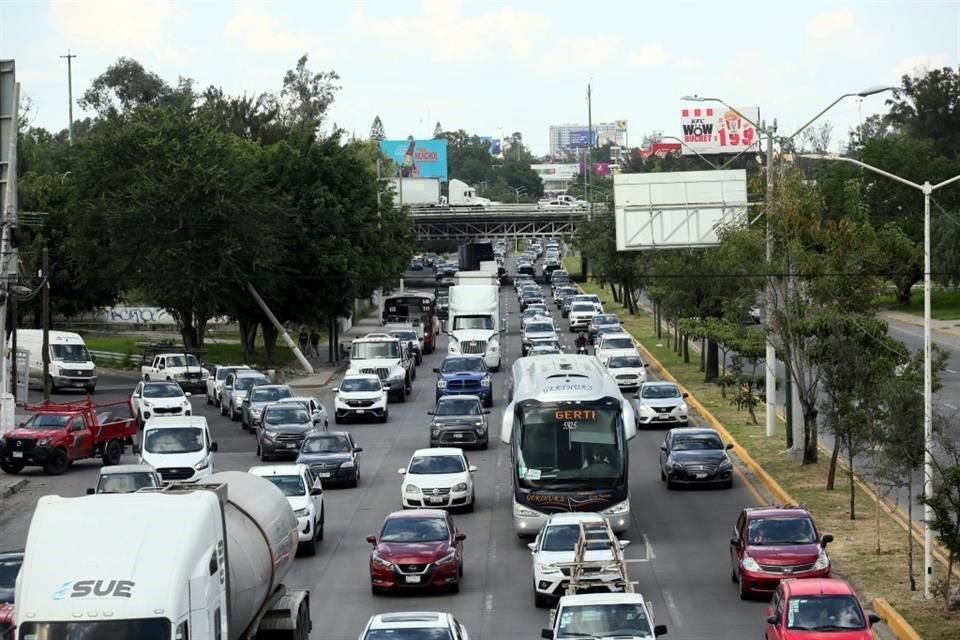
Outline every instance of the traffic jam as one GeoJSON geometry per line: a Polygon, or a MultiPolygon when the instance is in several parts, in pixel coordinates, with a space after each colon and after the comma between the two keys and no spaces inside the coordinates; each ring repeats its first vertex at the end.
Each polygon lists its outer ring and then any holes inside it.
{"type": "MultiPolygon", "coordinates": [[[[427,395],[431,407],[423,416],[420,443],[396,471],[393,507],[377,513],[379,528],[366,536],[368,588],[379,612],[350,634],[363,640],[467,640],[468,626],[449,610],[416,610],[419,596],[459,593],[481,563],[479,548],[467,562],[474,510],[495,504],[483,489],[494,474],[509,486],[510,535],[529,552],[529,607],[543,610],[540,629],[520,630],[514,637],[638,640],[665,636],[688,637],[667,625],[666,606],[645,597],[628,568],[658,562],[647,537],[634,529],[647,497],[630,495],[633,474],[658,474],[661,487],[677,505],[698,491],[729,491],[739,482],[729,443],[690,412],[686,393],[673,382],[657,379],[617,315],[604,310],[600,297],[584,293],[563,268],[561,240],[542,238],[515,252],[506,239],[467,243],[454,258],[426,252],[410,261],[413,274],[433,273],[434,289],[404,289],[383,297],[378,328],[351,341],[346,369],[329,383],[327,403],[248,365],[203,363],[197,354],[162,348],[143,366],[127,400],[98,402],[90,394],[72,402],[25,404],[28,417],[0,440],[0,469],[10,477],[37,469],[45,476],[69,475],[82,460],[102,460],[96,479],[80,497],[42,496],[34,509],[24,548],[0,551],[0,637],[12,640],[311,638],[342,640],[310,611],[315,601],[337,595],[297,587],[297,565],[318,554],[343,502],[330,496],[376,481],[363,470],[378,429],[389,429],[404,404],[427,395]],[[218,468],[220,422],[248,435],[257,463],[244,470],[218,468]],[[631,462],[630,442],[642,432],[655,432],[660,443],[655,472],[631,462]],[[476,460],[496,448],[504,452],[505,467],[485,467],[476,460]]],[[[809,511],[797,505],[744,506],[717,547],[729,550],[730,598],[770,602],[754,627],[767,640],[827,638],[868,640],[877,617],[866,610],[847,581],[831,577],[830,534],[820,530],[809,511]]],[[[93,392],[97,371],[80,335],[54,331],[50,347],[71,352],[76,382],[66,369],[58,385],[93,392]]]]}

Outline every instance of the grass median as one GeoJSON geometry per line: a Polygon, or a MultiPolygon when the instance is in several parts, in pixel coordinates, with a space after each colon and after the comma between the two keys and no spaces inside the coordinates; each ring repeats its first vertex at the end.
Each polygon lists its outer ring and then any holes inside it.
{"type": "MultiPolygon", "coordinates": [[[[960,320],[960,290],[934,289],[932,293],[931,308],[931,318],[935,320],[960,320]]],[[[924,290],[915,290],[911,296],[910,304],[906,306],[896,304],[896,297],[894,293],[885,293],[878,297],[878,303],[885,309],[907,313],[917,316],[923,316],[924,300],[924,290]]]]}
{"type": "MultiPolygon", "coordinates": [[[[703,382],[703,374],[699,369],[699,354],[692,353],[688,364],[670,346],[665,332],[662,339],[657,339],[652,318],[649,314],[630,316],[622,305],[613,301],[609,288],[602,289],[594,283],[584,283],[583,290],[600,295],[607,311],[617,313],[628,331],[669,370],[672,375],[716,417],[761,466],[777,480],[788,493],[813,513],[820,529],[836,536],[829,548],[837,576],[849,579],[867,604],[877,597],[886,598],[926,640],[954,640],[960,637],[960,613],[943,614],[941,598],[930,601],[919,600],[923,591],[910,592],[907,568],[907,532],[882,510],[877,525],[876,504],[863,490],[857,489],[856,498],[857,521],[849,519],[849,492],[847,474],[838,470],[836,490],[825,491],[828,457],[821,452],[820,464],[801,466],[786,456],[784,425],[778,421],[776,437],[767,438],[763,425],[752,425],[748,413],[737,409],[732,403],[732,393],[724,398],[718,385],[703,382]],[[877,553],[878,529],[881,552],[877,553]]],[[[914,543],[914,564],[918,587],[922,589],[922,545],[914,543]]],[[[940,563],[934,562],[935,580],[943,580],[946,571],[940,563]]],[[[737,514],[730,513],[731,528],[737,514]]],[[[730,592],[733,598],[736,590],[732,584],[730,592]]]]}
{"type": "MultiPolygon", "coordinates": [[[[145,342],[152,343],[157,341],[148,337],[134,334],[116,335],[91,335],[83,336],[89,350],[96,351],[103,351],[121,354],[127,356],[123,362],[103,361],[102,364],[109,367],[137,369],[141,364],[141,350],[137,345],[145,342]]],[[[205,363],[218,364],[231,364],[243,362],[240,344],[232,340],[220,342],[213,341],[208,338],[204,346],[201,360],[205,363]]],[[[295,358],[290,349],[279,338],[274,351],[274,366],[284,366],[295,358]]],[[[262,339],[258,334],[255,354],[250,365],[257,367],[267,367],[266,355],[262,339]]],[[[321,345],[321,354],[326,355],[326,345],[321,345]]],[[[171,334],[175,345],[178,338],[171,334]]]]}

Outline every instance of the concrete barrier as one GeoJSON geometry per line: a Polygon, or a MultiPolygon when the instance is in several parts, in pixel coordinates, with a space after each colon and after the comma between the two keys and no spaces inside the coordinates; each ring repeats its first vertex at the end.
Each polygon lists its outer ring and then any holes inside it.
{"type": "Polygon", "coordinates": [[[873,608],[887,626],[896,636],[900,640],[922,640],[922,638],[910,624],[883,598],[874,598],[873,604],[873,608]]]}

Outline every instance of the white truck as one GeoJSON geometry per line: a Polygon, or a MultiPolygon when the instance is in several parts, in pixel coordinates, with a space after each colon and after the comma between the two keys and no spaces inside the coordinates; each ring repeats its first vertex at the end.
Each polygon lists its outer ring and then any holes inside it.
{"type": "Polygon", "coordinates": [[[461,207],[484,208],[493,204],[497,204],[486,198],[477,196],[476,189],[461,180],[455,179],[450,179],[448,187],[448,195],[446,204],[452,207],[461,207]]]}
{"type": "Polygon", "coordinates": [[[388,389],[388,394],[391,401],[404,402],[412,390],[412,382],[415,376],[415,356],[400,340],[386,333],[372,333],[351,342],[351,359],[346,375],[374,374],[379,377],[383,386],[388,389]]]}
{"type": "Polygon", "coordinates": [[[195,355],[182,353],[165,353],[155,355],[150,364],[141,366],[141,376],[144,381],[170,381],[178,383],[185,390],[206,391],[207,381],[209,374],[195,355]]]}
{"type": "MultiPolygon", "coordinates": [[[[503,331],[501,327],[500,314],[499,287],[494,284],[485,284],[455,285],[449,288],[449,315],[447,323],[449,336],[448,353],[452,355],[482,355],[490,371],[497,371],[501,365],[500,335],[503,331]]],[[[485,272],[463,272],[481,274],[485,272]]]]}
{"type": "Polygon", "coordinates": [[[17,582],[15,620],[20,638],[140,638],[214,640],[238,640],[266,635],[287,640],[307,640],[312,627],[309,590],[289,590],[282,584],[293,563],[298,542],[298,522],[283,492],[267,480],[247,473],[232,471],[215,474],[196,485],[174,485],[159,491],[64,498],[56,495],[39,498],[28,535],[24,560],[17,582]]]}
{"type": "Polygon", "coordinates": [[[492,272],[486,271],[459,271],[455,276],[455,284],[466,286],[495,286],[499,287],[499,281],[496,271],[492,272]]]}
{"type": "Polygon", "coordinates": [[[394,192],[394,205],[398,207],[402,206],[419,207],[436,207],[441,205],[442,201],[439,178],[388,178],[388,188],[394,192]]]}

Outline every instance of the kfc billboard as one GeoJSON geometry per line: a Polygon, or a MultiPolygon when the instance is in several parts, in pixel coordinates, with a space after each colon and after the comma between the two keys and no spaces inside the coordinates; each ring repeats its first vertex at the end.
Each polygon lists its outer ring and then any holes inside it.
{"type": "Polygon", "coordinates": [[[683,155],[702,154],[734,154],[749,150],[759,151],[759,135],[754,126],[737,112],[738,111],[754,122],[759,121],[759,107],[740,108],[736,111],[722,107],[716,108],[682,108],[681,115],[682,139],[685,144],[682,151],[683,155]]]}

